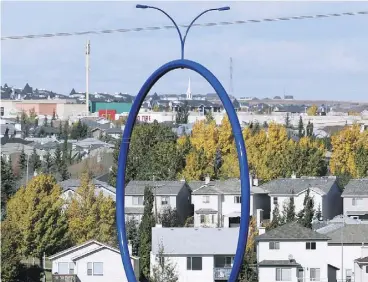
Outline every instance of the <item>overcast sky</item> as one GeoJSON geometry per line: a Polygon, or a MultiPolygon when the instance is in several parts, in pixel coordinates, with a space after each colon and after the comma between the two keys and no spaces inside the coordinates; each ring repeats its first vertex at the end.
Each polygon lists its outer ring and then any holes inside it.
{"type": "MultiPolygon", "coordinates": [[[[353,100],[368,101],[368,15],[307,20],[275,22],[198,28],[193,28],[188,37],[186,49],[186,58],[200,62],[212,71],[229,91],[230,82],[229,57],[233,57],[233,81],[234,95],[238,97],[246,96],[269,97],[286,94],[299,98],[353,100]]],[[[123,92],[135,95],[145,80],[156,68],[169,61],[180,57],[180,44],[175,30],[166,30],[52,38],[2,41],[1,56],[2,62],[1,81],[11,86],[22,87],[28,82],[33,88],[44,88],[68,95],[72,88],[85,92],[85,41],[91,39],[91,55],[90,92],[123,92]]],[[[135,9],[135,2],[2,2],[1,21],[2,36],[124,28],[171,25],[170,21],[158,11],[135,9]]],[[[241,20],[359,11],[368,11],[368,2],[218,2],[144,2],[163,8],[180,24],[188,24],[201,10],[227,5],[231,7],[230,11],[208,13],[200,19],[200,23],[241,20]]],[[[198,75],[186,70],[177,70],[163,77],[152,90],[158,93],[185,93],[190,76],[193,94],[213,92],[210,86],[198,75]]]]}

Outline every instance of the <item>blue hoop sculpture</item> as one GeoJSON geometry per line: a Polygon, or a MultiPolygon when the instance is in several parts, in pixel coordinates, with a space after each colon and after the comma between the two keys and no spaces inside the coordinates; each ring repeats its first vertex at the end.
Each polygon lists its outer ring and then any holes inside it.
{"type": "Polygon", "coordinates": [[[241,129],[236,112],[225,90],[219,81],[210,71],[200,64],[186,59],[181,59],[168,62],[155,71],[145,82],[139,92],[131,108],[124,131],[120,151],[118,165],[117,186],[116,209],[118,236],[119,246],[125,271],[129,282],[137,282],[131,262],[126,234],[125,223],[125,174],[130,140],[132,132],[140,107],[146,96],[155,83],[163,76],[170,71],[177,69],[189,69],[198,73],[209,82],[219,96],[228,115],[232,127],[232,131],[235,139],[240,170],[241,184],[241,194],[242,198],[241,205],[241,213],[240,228],[236,253],[232,270],[228,281],[235,282],[239,274],[242,264],[247,242],[249,222],[250,200],[250,191],[249,174],[246,151],[241,129]]]}

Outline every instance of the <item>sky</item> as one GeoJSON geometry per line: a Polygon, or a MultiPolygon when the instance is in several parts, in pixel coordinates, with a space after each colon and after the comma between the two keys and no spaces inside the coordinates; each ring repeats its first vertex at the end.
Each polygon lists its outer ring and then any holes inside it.
{"type": "MultiPolygon", "coordinates": [[[[291,95],[296,99],[323,99],[368,101],[368,15],[318,19],[260,23],[210,27],[194,27],[190,32],[186,43],[185,58],[199,62],[216,75],[227,91],[237,97],[269,97],[291,95]],[[230,56],[233,61],[233,92],[230,87],[230,56]]],[[[26,83],[35,88],[42,88],[63,94],[69,94],[72,88],[81,92],[85,91],[85,45],[87,40],[91,40],[90,73],[90,92],[127,93],[135,95],[148,77],[160,66],[171,60],[180,59],[180,42],[174,29],[164,30],[38,39],[12,40],[1,41],[1,83],[16,87],[23,87],[26,83]]],[[[1,36],[9,36],[48,33],[171,25],[170,20],[158,11],[148,9],[144,10],[134,8],[137,3],[160,7],[170,14],[178,24],[187,24],[204,9],[225,6],[232,7],[229,11],[208,13],[199,19],[198,23],[229,21],[347,12],[368,11],[368,2],[304,2],[300,1],[286,2],[241,2],[219,1],[144,2],[52,1],[41,1],[37,2],[1,1],[1,36]]],[[[188,70],[174,70],[159,80],[151,91],[160,94],[177,94],[186,92],[190,77],[192,94],[204,94],[214,92],[210,85],[199,75],[188,70]]]]}

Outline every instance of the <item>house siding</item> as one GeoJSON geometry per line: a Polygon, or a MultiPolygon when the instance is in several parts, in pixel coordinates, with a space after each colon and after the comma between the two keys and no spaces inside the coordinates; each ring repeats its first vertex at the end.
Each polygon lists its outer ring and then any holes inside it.
{"type": "MultiPolygon", "coordinates": [[[[259,280],[257,281],[262,282],[280,282],[276,280],[276,268],[274,267],[259,267],[258,274],[259,280]]],[[[291,268],[291,280],[287,282],[298,282],[297,277],[297,271],[296,267],[292,267],[294,268],[291,268]]],[[[304,281],[308,281],[310,280],[306,280],[304,281]]]]}
{"type": "Polygon", "coordinates": [[[343,199],[343,203],[344,215],[347,215],[349,211],[350,212],[356,212],[367,211],[368,209],[368,197],[361,197],[362,200],[358,200],[360,201],[356,202],[360,204],[355,206],[352,203],[353,197],[346,197],[346,195],[343,199]]]}

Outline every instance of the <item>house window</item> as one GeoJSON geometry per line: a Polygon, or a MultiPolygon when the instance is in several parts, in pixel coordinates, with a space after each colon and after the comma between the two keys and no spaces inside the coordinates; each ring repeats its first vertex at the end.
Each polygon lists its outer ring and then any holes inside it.
{"type": "Polygon", "coordinates": [[[162,196],[161,199],[161,205],[169,205],[170,203],[170,198],[167,196],[162,196]]]}
{"type": "Polygon", "coordinates": [[[203,201],[202,199],[203,203],[209,203],[210,201],[210,200],[209,196],[203,196],[203,201]]]}
{"type": "Polygon", "coordinates": [[[363,199],[360,198],[352,198],[352,205],[355,206],[359,206],[359,201],[363,199]]]}
{"type": "Polygon", "coordinates": [[[269,242],[269,249],[272,250],[276,250],[280,249],[280,242],[269,242]]]}
{"type": "Polygon", "coordinates": [[[278,198],[277,197],[273,197],[273,204],[276,205],[278,204],[278,198]]]}
{"type": "Polygon", "coordinates": [[[205,223],[205,215],[200,215],[200,223],[205,223]]]}
{"type": "Polygon", "coordinates": [[[59,262],[58,265],[58,274],[65,275],[69,274],[69,263],[67,262],[59,262]]]}
{"type": "Polygon", "coordinates": [[[234,196],[234,203],[241,203],[241,196],[234,196]]]}
{"type": "Polygon", "coordinates": [[[316,248],[316,242],[306,242],[306,249],[309,250],[315,250],[316,248]]]}
{"type": "Polygon", "coordinates": [[[224,267],[231,267],[233,266],[234,258],[235,257],[225,257],[225,263],[224,267]]]}
{"type": "Polygon", "coordinates": [[[144,200],[143,196],[134,196],[133,199],[133,205],[143,205],[144,200]]]}
{"type": "Polygon", "coordinates": [[[103,276],[103,263],[101,262],[88,262],[87,265],[87,275],[90,276],[103,276]]]}
{"type": "Polygon", "coordinates": [[[202,270],[202,257],[187,257],[187,270],[202,270]]]}
{"type": "Polygon", "coordinates": [[[4,107],[0,107],[0,116],[4,116],[4,107]]]}
{"type": "Polygon", "coordinates": [[[292,281],[291,278],[291,268],[276,268],[276,281],[292,281]]]}
{"type": "Polygon", "coordinates": [[[310,268],[310,281],[320,281],[320,269],[318,268],[310,268]]]}
{"type": "Polygon", "coordinates": [[[74,263],[69,263],[69,273],[70,275],[74,274],[74,263]]]}

